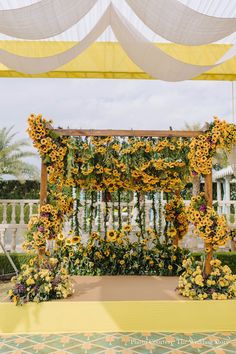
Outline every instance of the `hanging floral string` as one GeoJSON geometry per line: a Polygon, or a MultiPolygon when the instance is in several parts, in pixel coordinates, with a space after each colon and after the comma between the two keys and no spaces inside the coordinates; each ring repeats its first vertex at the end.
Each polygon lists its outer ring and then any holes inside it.
{"type": "Polygon", "coordinates": [[[122,227],[122,213],[121,198],[121,192],[122,191],[118,190],[118,230],[121,231],[122,227]]]}
{"type": "Polygon", "coordinates": [[[76,192],[75,190],[76,197],[75,210],[75,217],[74,215],[75,223],[75,234],[78,235],[80,234],[80,229],[81,229],[79,221],[79,210],[81,206],[80,201],[80,190],[77,186],[76,188],[76,192]]]}
{"type": "Polygon", "coordinates": [[[83,228],[84,232],[87,232],[87,197],[88,191],[85,190],[84,193],[84,209],[83,207],[84,213],[83,228]]]}
{"type": "Polygon", "coordinates": [[[130,191],[127,191],[126,196],[126,200],[127,216],[127,224],[130,224],[131,223],[130,208],[131,199],[131,195],[130,191]]]}
{"type": "Polygon", "coordinates": [[[113,193],[112,200],[111,210],[112,214],[112,226],[114,230],[115,228],[115,206],[114,195],[113,193]]]}
{"type": "Polygon", "coordinates": [[[97,195],[97,231],[100,232],[101,232],[101,192],[98,192],[97,195]]]}
{"type": "Polygon", "coordinates": [[[162,196],[161,192],[158,192],[158,235],[161,235],[162,233],[162,196]]]}
{"type": "Polygon", "coordinates": [[[105,235],[104,237],[106,241],[107,238],[107,225],[109,218],[109,211],[108,198],[109,194],[107,190],[106,189],[104,194],[105,196],[105,206],[104,221],[104,227],[105,235]]]}
{"type": "Polygon", "coordinates": [[[138,191],[136,194],[137,198],[137,201],[135,207],[137,208],[138,212],[137,217],[137,221],[140,231],[140,233],[142,237],[144,236],[143,223],[143,210],[141,206],[141,195],[138,191]]]}
{"type": "Polygon", "coordinates": [[[145,194],[142,194],[142,223],[143,231],[145,234],[146,226],[146,199],[145,194]]]}
{"type": "Polygon", "coordinates": [[[156,202],[155,197],[156,193],[154,192],[152,192],[151,195],[152,205],[153,221],[153,228],[156,234],[157,234],[157,222],[156,224],[157,217],[156,202]]]}
{"type": "Polygon", "coordinates": [[[90,205],[90,209],[89,226],[89,234],[91,234],[93,229],[94,214],[95,210],[95,204],[94,206],[95,200],[95,192],[93,191],[91,192],[90,205]]]}

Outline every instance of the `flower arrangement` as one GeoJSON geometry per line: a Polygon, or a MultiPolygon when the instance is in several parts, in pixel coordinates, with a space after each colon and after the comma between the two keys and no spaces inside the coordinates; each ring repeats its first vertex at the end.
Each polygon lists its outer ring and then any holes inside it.
{"type": "Polygon", "coordinates": [[[50,203],[43,204],[40,208],[39,216],[34,216],[30,219],[25,243],[23,245],[26,250],[36,249],[45,249],[47,240],[53,240],[58,236],[62,229],[65,216],[71,215],[73,211],[73,199],[65,194],[63,194],[60,192],[57,193],[51,192],[50,197],[50,203]]]}
{"type": "Polygon", "coordinates": [[[59,262],[57,258],[45,256],[43,258],[39,257],[32,258],[29,263],[22,266],[21,273],[17,276],[12,278],[13,288],[9,292],[9,296],[11,300],[18,305],[31,301],[36,303],[49,300],[65,298],[72,294],[73,291],[71,282],[69,278],[67,270],[64,266],[63,262],[59,262]]]}
{"type": "Polygon", "coordinates": [[[168,192],[184,187],[184,182],[187,175],[188,166],[187,157],[188,147],[189,141],[183,138],[148,138],[144,137],[138,138],[97,137],[83,138],[62,137],[53,132],[51,125],[52,121],[47,121],[40,116],[31,115],[28,120],[29,124],[28,132],[33,141],[34,145],[39,151],[47,168],[48,174],[48,179],[51,184],[56,182],[60,185],[77,186],[81,189],[92,190],[105,190],[112,192],[119,190],[126,190],[147,192],[161,190],[168,192]]]}
{"type": "Polygon", "coordinates": [[[159,243],[156,237],[155,231],[150,228],[144,238],[138,232],[132,242],[128,236],[131,230],[130,225],[125,225],[121,232],[112,229],[108,230],[106,239],[99,232],[93,232],[90,236],[87,242],[83,244],[79,236],[72,235],[66,239],[62,234],[56,241],[55,255],[59,260],[67,265],[68,272],[72,275],[125,275],[129,274],[150,275],[175,275],[180,274],[183,269],[182,266],[183,259],[186,258],[187,252],[169,243],[159,243]]]}
{"type": "Polygon", "coordinates": [[[222,215],[218,215],[214,208],[207,206],[207,204],[204,193],[200,193],[199,195],[192,197],[190,205],[187,212],[189,222],[191,222],[195,227],[195,231],[198,235],[204,239],[206,247],[204,251],[208,253],[212,251],[216,251],[219,247],[224,245],[229,239],[229,231],[225,217],[222,215]]]}
{"type": "Polygon", "coordinates": [[[190,163],[190,167],[193,174],[199,174],[206,175],[212,172],[212,158],[215,154],[217,149],[225,148],[230,151],[233,143],[234,145],[236,141],[236,125],[228,123],[224,120],[220,120],[216,117],[214,117],[214,121],[210,124],[208,129],[203,133],[192,139],[189,146],[190,150],[188,156],[190,163]]]}
{"type": "Polygon", "coordinates": [[[236,275],[233,275],[230,268],[226,265],[222,265],[220,260],[214,258],[211,262],[212,272],[208,277],[205,277],[203,271],[203,262],[195,262],[190,258],[189,258],[183,262],[183,266],[185,270],[181,275],[179,279],[178,290],[180,294],[191,299],[198,300],[212,299],[215,300],[223,300],[230,299],[236,296],[236,275]]]}
{"type": "Polygon", "coordinates": [[[181,196],[179,195],[174,195],[174,196],[165,206],[165,219],[168,224],[167,232],[167,236],[171,237],[172,238],[177,238],[177,240],[181,240],[186,234],[188,231],[188,219],[185,205],[183,200],[181,196]]]}

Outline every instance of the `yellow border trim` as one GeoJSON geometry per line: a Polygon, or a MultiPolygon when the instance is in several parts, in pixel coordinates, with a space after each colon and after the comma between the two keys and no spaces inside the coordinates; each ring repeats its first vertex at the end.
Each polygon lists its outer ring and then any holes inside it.
{"type": "MultiPolygon", "coordinates": [[[[56,70],[51,72],[38,75],[25,75],[9,69],[0,63],[0,77],[51,78],[70,78],[127,79],[141,79],[148,80],[153,79],[132,62],[123,50],[119,43],[115,42],[96,42],[71,62],[56,70]]],[[[202,46],[184,46],[171,43],[157,43],[156,45],[168,54],[184,62],[193,64],[204,65],[214,64],[232,45],[222,44],[213,44],[202,46]]],[[[75,42],[39,41],[18,41],[9,40],[5,41],[0,41],[0,48],[19,55],[34,57],[43,57],[56,54],[66,50],[75,45],[75,42]]],[[[193,80],[224,80],[231,81],[236,79],[236,57],[232,59],[208,72],[201,75],[193,80]]]]}
{"type": "Polygon", "coordinates": [[[101,332],[118,331],[127,332],[131,331],[194,332],[236,331],[236,322],[235,318],[236,308],[236,300],[224,301],[123,301],[85,302],[57,301],[38,304],[32,303],[17,307],[11,303],[0,303],[0,332],[5,333],[50,333],[96,331],[101,332]]]}

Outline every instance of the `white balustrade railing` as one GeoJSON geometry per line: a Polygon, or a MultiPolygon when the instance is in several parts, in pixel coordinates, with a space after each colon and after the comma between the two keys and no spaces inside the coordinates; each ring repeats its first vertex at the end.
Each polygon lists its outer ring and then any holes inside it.
{"type": "MultiPolygon", "coordinates": [[[[26,231],[28,222],[32,215],[38,213],[39,200],[0,200],[0,239],[8,251],[22,251],[21,246],[24,240],[24,234],[26,231]]],[[[129,218],[134,232],[139,230],[137,223],[138,211],[135,207],[136,201],[132,200],[128,205],[125,201],[121,203],[121,220],[122,224],[127,223],[129,218]],[[129,214],[127,210],[127,206],[130,210],[129,214]]],[[[236,201],[219,201],[217,208],[219,214],[225,214],[227,219],[228,224],[232,227],[236,227],[236,201]]],[[[97,231],[100,222],[102,231],[104,228],[104,218],[106,211],[106,202],[99,202],[93,204],[94,209],[92,221],[92,229],[97,231]]],[[[87,203],[87,211],[84,207],[84,201],[82,201],[79,209],[78,216],[79,223],[84,237],[86,238],[88,234],[90,226],[90,202],[87,203]]],[[[119,224],[118,209],[118,202],[113,203],[109,202],[107,204],[109,210],[108,217],[106,224],[107,229],[117,229],[119,224]]],[[[202,249],[203,247],[203,242],[194,236],[193,233],[192,228],[190,228],[189,237],[185,237],[182,245],[195,250],[202,249]]],[[[153,227],[153,219],[152,200],[146,200],[141,202],[141,206],[144,205],[145,217],[145,222],[146,226],[153,227]]],[[[166,201],[162,199],[159,206],[158,201],[156,199],[157,223],[158,225],[158,219],[161,218],[163,228],[165,224],[163,210],[166,201]],[[160,217],[158,214],[158,210],[161,212],[160,217]]],[[[66,221],[64,231],[67,232],[71,227],[71,221],[66,221]]],[[[189,200],[184,202],[189,205],[189,200]]]]}
{"type": "MultiPolygon", "coordinates": [[[[12,251],[21,251],[21,246],[24,240],[24,234],[27,228],[28,222],[32,215],[38,213],[39,200],[12,200],[2,199],[0,202],[0,237],[3,244],[7,250],[12,251]]],[[[0,248],[0,252],[2,251],[0,248]]]]}

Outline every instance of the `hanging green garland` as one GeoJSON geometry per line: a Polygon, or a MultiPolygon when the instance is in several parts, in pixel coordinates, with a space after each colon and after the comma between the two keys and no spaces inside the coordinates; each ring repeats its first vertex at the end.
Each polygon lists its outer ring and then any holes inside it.
{"type": "Polygon", "coordinates": [[[97,231],[100,232],[101,232],[101,193],[99,190],[97,193],[97,231]]]}
{"type": "Polygon", "coordinates": [[[97,192],[92,191],[91,194],[90,209],[89,225],[89,234],[93,233],[92,232],[93,226],[94,215],[95,209],[94,202],[95,204],[95,193],[97,192]]]}
{"type": "Polygon", "coordinates": [[[146,201],[145,194],[142,193],[141,196],[142,194],[142,207],[141,205],[142,213],[142,221],[143,231],[145,234],[146,226],[146,201]]]}
{"type": "Polygon", "coordinates": [[[112,228],[115,229],[115,205],[114,194],[112,194],[112,204],[111,208],[112,216],[112,228]]]}
{"type": "Polygon", "coordinates": [[[84,193],[84,213],[83,228],[84,232],[87,232],[87,195],[88,191],[85,190],[84,193]]]}
{"type": "Polygon", "coordinates": [[[162,233],[162,196],[161,192],[158,192],[158,235],[161,235],[162,233]]]}
{"type": "Polygon", "coordinates": [[[135,206],[136,207],[138,211],[137,218],[138,228],[139,226],[141,236],[143,237],[144,235],[143,225],[142,216],[143,211],[141,205],[141,195],[138,191],[136,194],[137,198],[137,202],[135,206]]]}
{"type": "Polygon", "coordinates": [[[80,190],[77,186],[75,191],[76,195],[75,210],[75,217],[74,215],[75,223],[75,234],[78,235],[80,234],[81,227],[79,221],[79,210],[81,206],[80,201],[80,190]]]}
{"type": "Polygon", "coordinates": [[[122,213],[121,198],[121,192],[122,191],[118,190],[118,230],[121,231],[122,227],[122,213]]]}
{"type": "Polygon", "coordinates": [[[109,212],[108,197],[108,192],[106,189],[104,194],[105,196],[105,206],[104,221],[104,231],[105,233],[104,238],[106,241],[107,237],[107,223],[109,219],[109,212]]]}
{"type": "Polygon", "coordinates": [[[131,223],[130,208],[131,197],[129,196],[131,195],[130,191],[127,191],[126,194],[126,200],[127,216],[127,224],[130,224],[131,223]]]}
{"type": "Polygon", "coordinates": [[[155,192],[151,192],[152,207],[153,219],[153,228],[156,234],[157,234],[157,214],[156,205],[155,194],[156,194],[155,192]]]}

